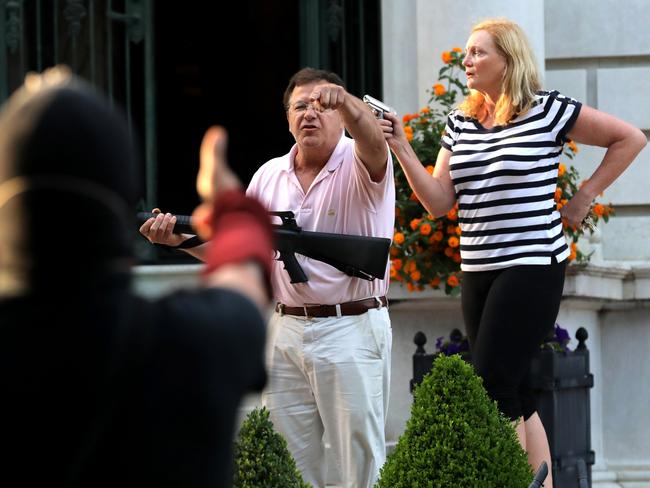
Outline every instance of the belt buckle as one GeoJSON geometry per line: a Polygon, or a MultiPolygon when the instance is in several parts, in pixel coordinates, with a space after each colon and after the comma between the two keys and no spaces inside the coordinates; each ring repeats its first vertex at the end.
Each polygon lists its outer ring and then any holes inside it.
{"type": "Polygon", "coordinates": [[[284,312],[285,306],[283,303],[278,303],[276,309],[277,307],[277,310],[280,315],[280,316],[284,316],[284,312]]]}
{"type": "Polygon", "coordinates": [[[384,297],[380,297],[374,296],[373,297],[377,303],[377,309],[380,309],[384,307],[388,308],[388,299],[384,297]],[[386,302],[384,305],[384,302],[382,300],[382,298],[384,298],[386,302]]]}
{"type": "Polygon", "coordinates": [[[313,319],[314,317],[309,315],[308,310],[309,307],[317,306],[320,304],[314,303],[304,303],[303,305],[304,317],[309,320],[313,319]]]}

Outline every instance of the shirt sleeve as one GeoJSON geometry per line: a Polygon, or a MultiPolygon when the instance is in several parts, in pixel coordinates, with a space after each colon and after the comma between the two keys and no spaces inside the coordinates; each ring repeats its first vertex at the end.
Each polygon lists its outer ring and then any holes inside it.
{"type": "Polygon", "coordinates": [[[456,143],[459,133],[459,129],[457,128],[455,114],[456,116],[456,111],[453,111],[448,115],[446,124],[445,129],[440,142],[441,146],[448,150],[452,151],[452,148],[456,143]]]}
{"type": "Polygon", "coordinates": [[[378,182],[373,181],[368,170],[356,153],[356,146],[353,146],[352,154],[353,160],[353,174],[357,183],[356,183],[368,204],[369,208],[374,208],[386,199],[390,191],[394,191],[394,178],[392,154],[389,148],[387,154],[387,164],[385,173],[382,179],[378,182]]]}
{"type": "Polygon", "coordinates": [[[558,115],[556,118],[557,121],[554,128],[557,133],[556,142],[561,145],[568,141],[567,134],[573,127],[581,109],[582,103],[570,97],[563,95],[556,91],[554,91],[548,95],[553,98],[553,104],[559,104],[558,115]]]}

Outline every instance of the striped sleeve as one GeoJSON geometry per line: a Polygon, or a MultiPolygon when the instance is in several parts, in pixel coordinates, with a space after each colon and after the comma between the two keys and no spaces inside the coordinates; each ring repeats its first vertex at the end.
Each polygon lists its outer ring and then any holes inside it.
{"type": "Polygon", "coordinates": [[[459,130],[456,125],[456,109],[448,115],[446,124],[445,129],[440,142],[441,146],[448,150],[452,151],[452,147],[456,144],[457,138],[458,138],[459,130]]]}
{"type": "Polygon", "coordinates": [[[568,141],[567,135],[573,127],[581,109],[582,103],[570,97],[563,95],[556,91],[549,92],[549,98],[552,98],[554,104],[559,104],[561,108],[559,112],[561,114],[558,118],[554,129],[557,131],[557,143],[561,145],[568,141]]]}

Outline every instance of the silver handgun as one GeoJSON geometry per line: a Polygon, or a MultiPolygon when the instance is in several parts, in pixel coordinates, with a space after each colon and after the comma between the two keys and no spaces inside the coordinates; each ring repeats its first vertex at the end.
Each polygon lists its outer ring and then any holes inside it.
{"type": "Polygon", "coordinates": [[[384,118],[384,113],[396,113],[394,109],[381,101],[367,94],[363,96],[363,102],[369,105],[375,116],[380,119],[384,118]]]}

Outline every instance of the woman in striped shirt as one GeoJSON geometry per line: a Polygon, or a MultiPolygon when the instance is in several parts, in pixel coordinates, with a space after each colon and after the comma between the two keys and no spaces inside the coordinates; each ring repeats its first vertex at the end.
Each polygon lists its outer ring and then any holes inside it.
{"type": "Polygon", "coordinates": [[[547,436],[538,415],[527,378],[532,356],[554,324],[559,310],[569,249],[563,231],[563,223],[578,227],[587,215],[592,201],[620,175],[647,143],[646,135],[627,123],[553,91],[541,91],[540,79],[533,53],[525,35],[518,25],[506,19],[489,19],[474,26],[468,41],[464,61],[470,94],[449,116],[432,178],[421,163],[406,138],[400,118],[390,113],[380,120],[387,142],[403,168],[411,187],[426,209],[434,216],[445,215],[458,201],[458,213],[461,230],[462,307],[474,365],[491,397],[496,400],[502,412],[515,422],[519,440],[528,453],[530,463],[535,468],[544,460],[551,465],[547,436]],[[558,211],[554,201],[560,155],[564,144],[569,138],[576,142],[608,148],[604,158],[596,170],[569,202],[558,211]]]}

